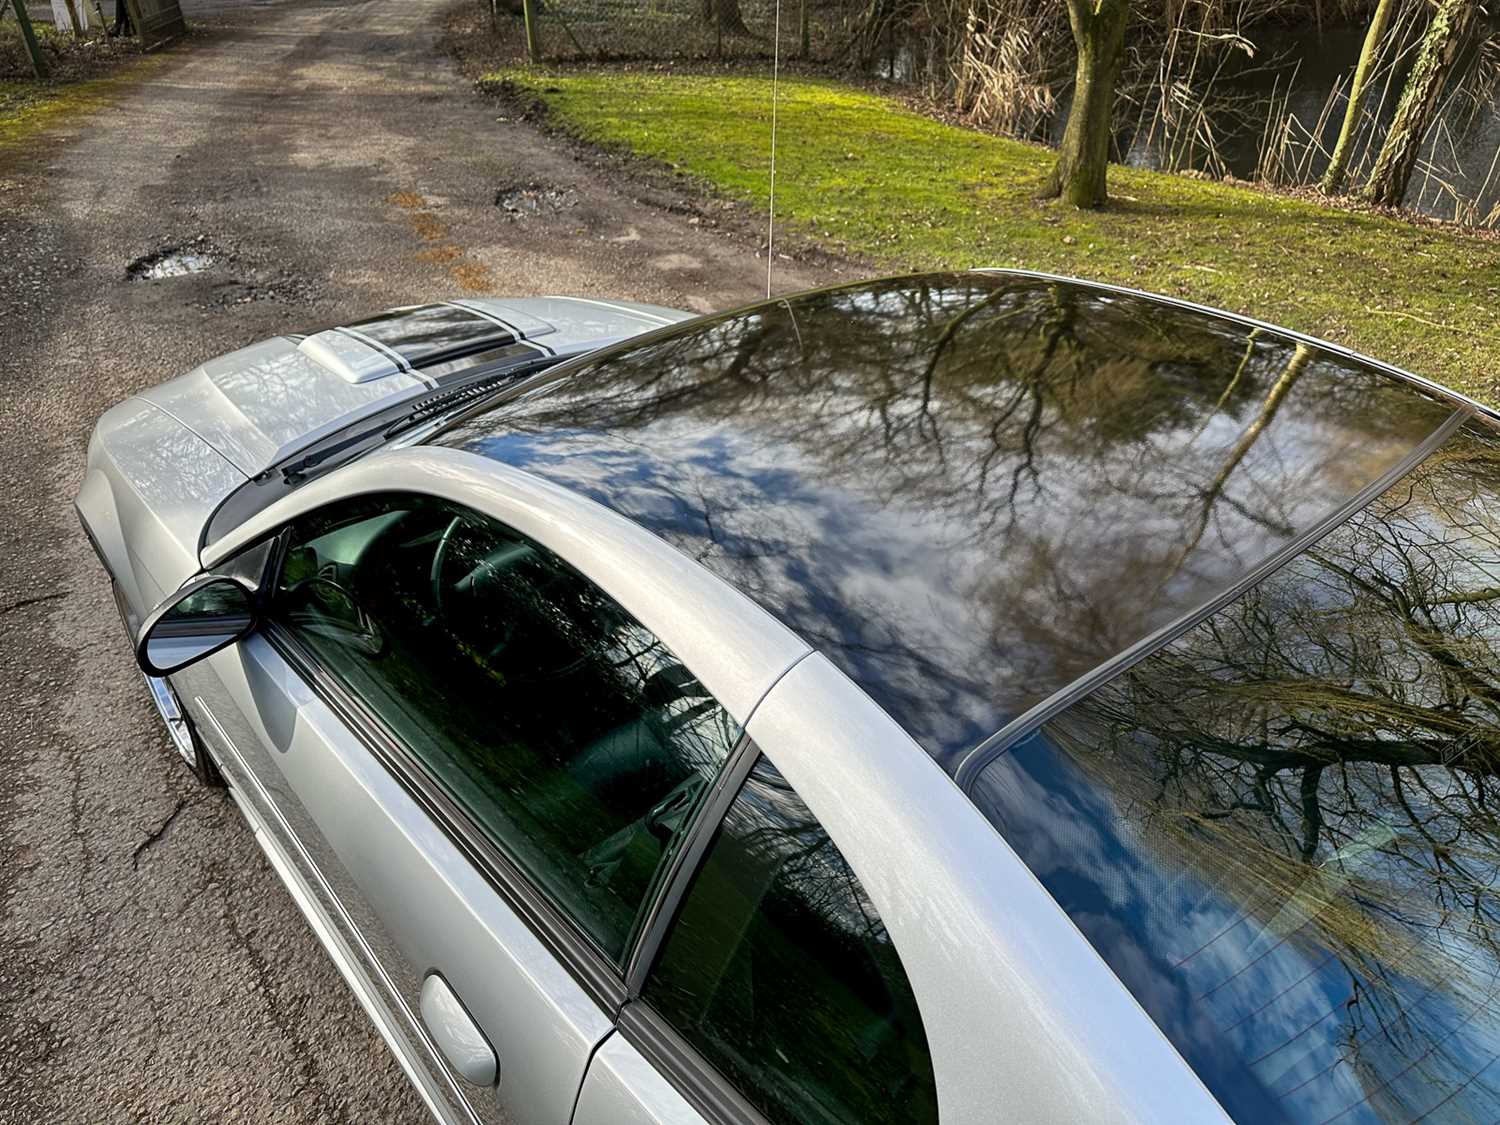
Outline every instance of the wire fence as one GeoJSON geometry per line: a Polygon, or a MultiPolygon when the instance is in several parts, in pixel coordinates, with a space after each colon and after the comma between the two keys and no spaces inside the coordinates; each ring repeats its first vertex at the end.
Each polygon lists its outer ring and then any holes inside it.
{"type": "MultiPolygon", "coordinates": [[[[776,24],[776,0],[533,0],[533,16],[538,58],[551,62],[590,60],[716,60],[771,58],[776,24]]],[[[860,3],[842,0],[781,0],[780,51],[783,58],[838,63],[848,57],[866,8],[860,3]]],[[[491,6],[499,31],[508,23],[517,34],[522,13],[519,0],[508,3],[481,1],[491,6]]]]}

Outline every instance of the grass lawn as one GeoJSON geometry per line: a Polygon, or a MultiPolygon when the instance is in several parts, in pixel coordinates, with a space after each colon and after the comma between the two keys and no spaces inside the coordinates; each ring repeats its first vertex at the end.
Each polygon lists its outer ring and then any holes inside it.
{"type": "MultiPolygon", "coordinates": [[[[1453,386],[1493,404],[1500,399],[1500,240],[1368,214],[1354,213],[1231,185],[1119,167],[1109,169],[1113,206],[1094,214],[1032,199],[1053,155],[1046,149],[945,124],[906,109],[899,101],[827,81],[798,78],[780,82],[776,214],[787,226],[890,268],[1017,266],[1125,284],[1235,310],[1333,340],[1453,386]]],[[[584,140],[652,159],[704,181],[723,195],[765,206],[768,194],[770,87],[768,78],[608,70],[550,73],[514,68],[487,76],[486,83],[507,83],[545,102],[553,122],[584,140]]]]}

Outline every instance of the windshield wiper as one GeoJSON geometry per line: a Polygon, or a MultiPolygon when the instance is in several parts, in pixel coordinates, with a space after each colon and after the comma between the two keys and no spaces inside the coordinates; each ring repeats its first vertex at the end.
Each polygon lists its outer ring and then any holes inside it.
{"type": "Polygon", "coordinates": [[[383,442],[457,406],[465,405],[491,391],[499,384],[506,383],[558,364],[558,357],[548,356],[507,368],[453,389],[424,396],[396,417],[356,431],[330,444],[317,448],[290,462],[270,468],[255,477],[257,481],[263,480],[278,472],[286,483],[295,484],[316,467],[344,452],[364,445],[377,437],[383,442]]]}
{"type": "Polygon", "coordinates": [[[414,405],[411,410],[388,425],[384,431],[384,436],[389,439],[457,406],[466,404],[482,397],[498,384],[511,381],[556,365],[560,360],[556,357],[544,357],[506,370],[424,400],[414,405]]]}

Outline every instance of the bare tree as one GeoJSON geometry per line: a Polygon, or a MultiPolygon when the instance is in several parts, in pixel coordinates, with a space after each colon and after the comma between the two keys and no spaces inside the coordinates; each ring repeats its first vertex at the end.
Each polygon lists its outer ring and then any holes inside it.
{"type": "Polygon", "coordinates": [[[1322,190],[1328,194],[1337,194],[1342,187],[1354,138],[1358,131],[1368,90],[1369,79],[1392,15],[1397,5],[1397,0],[1379,0],[1369,25],[1349,92],[1349,97],[1341,130],[1328,168],[1321,183],[1322,190]]]}
{"type": "Polygon", "coordinates": [[[1447,82],[1474,28],[1479,8],[1476,0],[1438,0],[1437,9],[1424,35],[1417,58],[1407,79],[1393,120],[1361,197],[1367,201],[1392,206],[1399,206],[1419,157],[1423,141],[1437,111],[1447,82]]]}
{"type": "Polygon", "coordinates": [[[749,29],[744,20],[739,0],[703,0],[702,17],[705,24],[716,28],[722,33],[748,35],[749,29]]]}
{"type": "Polygon", "coordinates": [[[1124,53],[1124,36],[1129,14],[1129,0],[1067,0],[1069,19],[1077,49],[1074,95],[1057,162],[1039,194],[1043,198],[1061,198],[1080,208],[1100,207],[1107,201],[1106,173],[1112,138],[1112,125],[1116,88],[1124,53]]]}

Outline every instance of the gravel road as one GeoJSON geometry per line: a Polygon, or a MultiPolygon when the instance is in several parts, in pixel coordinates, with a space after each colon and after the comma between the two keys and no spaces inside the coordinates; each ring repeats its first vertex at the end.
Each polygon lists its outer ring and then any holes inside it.
{"type": "MultiPolygon", "coordinates": [[[[221,793],[194,788],[153,719],[99,569],[70,510],[91,422],[112,402],[222,352],[267,335],[347,320],[383,307],[470,292],[605,294],[705,310],[752,299],[764,280],[751,246],[644,203],[608,167],[582,162],[477,96],[435,45],[445,0],[306,0],[224,12],[215,31],[174,52],[109,108],[25,149],[0,152],[0,962],[0,1122],[231,1121],[242,1122],[421,1121],[421,1106],[221,793]],[[129,262],[185,244],[215,260],[208,271],[153,282],[129,279],[129,262]],[[495,202],[498,192],[530,183],[558,189],[562,207],[514,217],[495,202]]],[[[828,272],[788,266],[779,279],[786,288],[825,281],[828,272]]]]}

